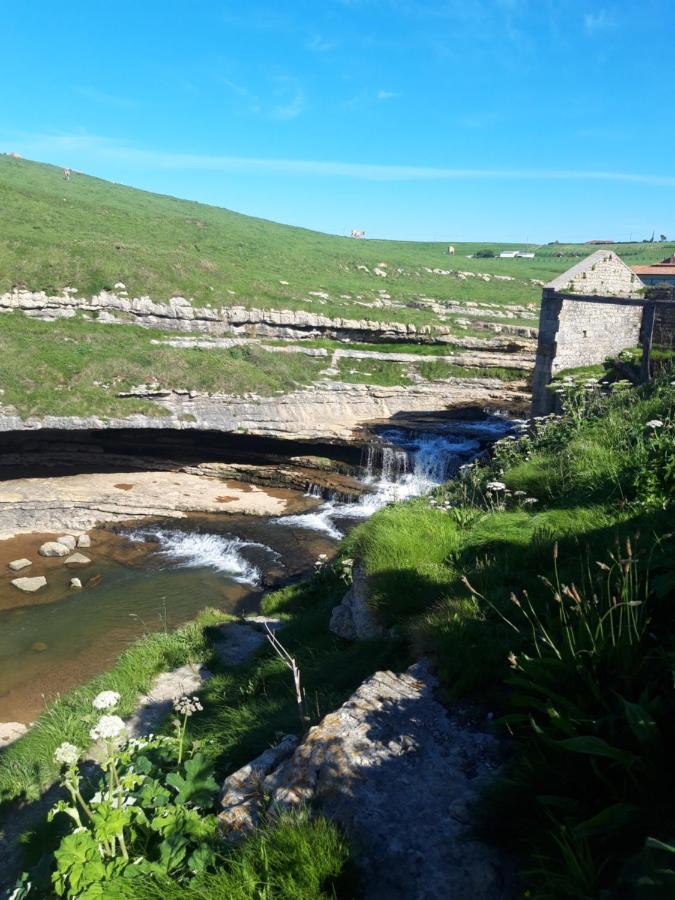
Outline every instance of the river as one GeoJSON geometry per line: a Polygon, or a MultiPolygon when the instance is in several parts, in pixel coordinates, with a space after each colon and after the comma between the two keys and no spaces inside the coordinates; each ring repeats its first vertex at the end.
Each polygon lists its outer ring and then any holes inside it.
{"type": "Polygon", "coordinates": [[[46,701],[110,667],[120,651],[145,633],[174,629],[208,606],[238,614],[256,609],[263,590],[311,570],[319,554],[333,554],[338,541],[349,529],[388,503],[428,493],[493,440],[509,431],[512,423],[494,415],[478,419],[446,423],[441,430],[429,431],[390,427],[379,428],[364,455],[361,478],[366,492],[352,504],[320,496],[317,488],[297,497],[291,514],[279,516],[227,515],[209,514],[181,519],[96,528],[92,533],[91,564],[83,575],[63,566],[62,560],[40,560],[50,570],[49,587],[34,595],[21,595],[11,584],[6,562],[23,554],[33,559],[42,535],[32,535],[0,544],[0,560],[7,574],[0,584],[0,721],[30,722],[41,712],[46,701]],[[80,576],[85,588],[76,592],[68,586],[73,574],[80,576]]]}

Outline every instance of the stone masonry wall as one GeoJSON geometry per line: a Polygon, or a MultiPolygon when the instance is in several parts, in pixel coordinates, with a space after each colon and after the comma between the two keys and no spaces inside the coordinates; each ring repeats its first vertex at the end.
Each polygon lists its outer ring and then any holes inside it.
{"type": "Polygon", "coordinates": [[[546,387],[554,374],[562,370],[600,363],[610,356],[639,343],[644,303],[639,298],[571,297],[552,291],[544,291],[540,316],[538,349],[533,378],[532,415],[542,415],[552,409],[552,397],[546,387]]]}
{"type": "Polygon", "coordinates": [[[644,287],[638,276],[614,252],[599,250],[575,265],[546,286],[562,293],[572,293],[585,296],[594,295],[605,297],[627,297],[634,295],[644,287]]]}
{"type": "Polygon", "coordinates": [[[675,305],[656,306],[653,334],[653,346],[662,349],[671,349],[675,347],[675,305]]]}

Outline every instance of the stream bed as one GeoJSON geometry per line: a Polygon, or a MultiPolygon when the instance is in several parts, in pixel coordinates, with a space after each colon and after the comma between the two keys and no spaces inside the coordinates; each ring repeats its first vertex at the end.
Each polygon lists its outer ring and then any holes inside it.
{"type": "Polygon", "coordinates": [[[387,503],[428,493],[493,440],[509,432],[513,423],[495,415],[476,420],[446,423],[442,429],[429,432],[382,426],[364,456],[361,479],[368,491],[351,504],[319,495],[319,490],[309,490],[304,498],[299,493],[291,514],[283,516],[225,515],[214,514],[99,528],[92,531],[91,564],[78,572],[64,566],[62,560],[38,558],[35,551],[45,536],[28,535],[0,543],[0,567],[4,570],[0,587],[0,721],[31,722],[49,700],[108,668],[123,649],[145,633],[174,629],[208,606],[238,614],[256,609],[263,591],[311,569],[319,554],[331,556],[342,534],[387,503]],[[22,594],[9,583],[8,561],[24,555],[36,561],[29,574],[49,573],[49,586],[36,594],[22,594]],[[74,574],[82,579],[83,590],[71,590],[68,583],[74,574]]]}

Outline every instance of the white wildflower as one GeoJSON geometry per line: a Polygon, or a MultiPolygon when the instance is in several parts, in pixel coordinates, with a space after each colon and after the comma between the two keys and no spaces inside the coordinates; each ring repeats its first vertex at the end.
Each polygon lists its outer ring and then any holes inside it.
{"type": "Polygon", "coordinates": [[[63,742],[55,750],[53,755],[56,762],[62,764],[69,765],[73,765],[78,761],[80,753],[79,749],[71,743],[67,742],[63,742]]]}
{"type": "Polygon", "coordinates": [[[203,708],[198,698],[194,696],[184,695],[174,700],[173,705],[176,712],[182,715],[189,716],[193,715],[195,712],[202,711],[203,708]]]}
{"type": "Polygon", "coordinates": [[[90,730],[90,735],[93,741],[104,740],[112,740],[121,736],[126,732],[126,726],[122,719],[118,716],[103,715],[99,720],[96,726],[90,730]]]}
{"type": "Polygon", "coordinates": [[[647,422],[645,428],[656,429],[663,427],[663,423],[661,420],[655,419],[647,422]]]}
{"type": "Polygon", "coordinates": [[[497,492],[506,490],[506,486],[503,482],[497,481],[492,481],[487,483],[487,490],[493,492],[491,491],[497,492]]]}
{"type": "Polygon", "coordinates": [[[533,505],[539,502],[537,498],[531,497],[529,497],[522,501],[524,505],[533,505]]]}
{"type": "Polygon", "coordinates": [[[95,708],[101,710],[110,709],[116,706],[120,699],[120,693],[113,691],[102,691],[93,699],[92,704],[95,708]]]}
{"type": "Polygon", "coordinates": [[[526,496],[526,492],[522,490],[517,490],[513,493],[515,497],[524,497],[526,496]]]}

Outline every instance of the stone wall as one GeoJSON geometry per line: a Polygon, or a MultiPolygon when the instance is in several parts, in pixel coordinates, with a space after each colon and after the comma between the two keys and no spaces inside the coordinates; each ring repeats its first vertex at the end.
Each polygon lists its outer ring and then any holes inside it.
{"type": "Polygon", "coordinates": [[[644,302],[641,298],[570,296],[551,290],[544,290],[540,315],[538,348],[533,378],[532,415],[542,415],[552,409],[552,397],[546,387],[556,373],[566,369],[601,363],[608,357],[616,354],[622,350],[639,345],[644,302]]]}
{"type": "Polygon", "coordinates": [[[653,346],[660,349],[673,349],[675,346],[675,304],[671,305],[656,305],[653,334],[653,346]]]}

